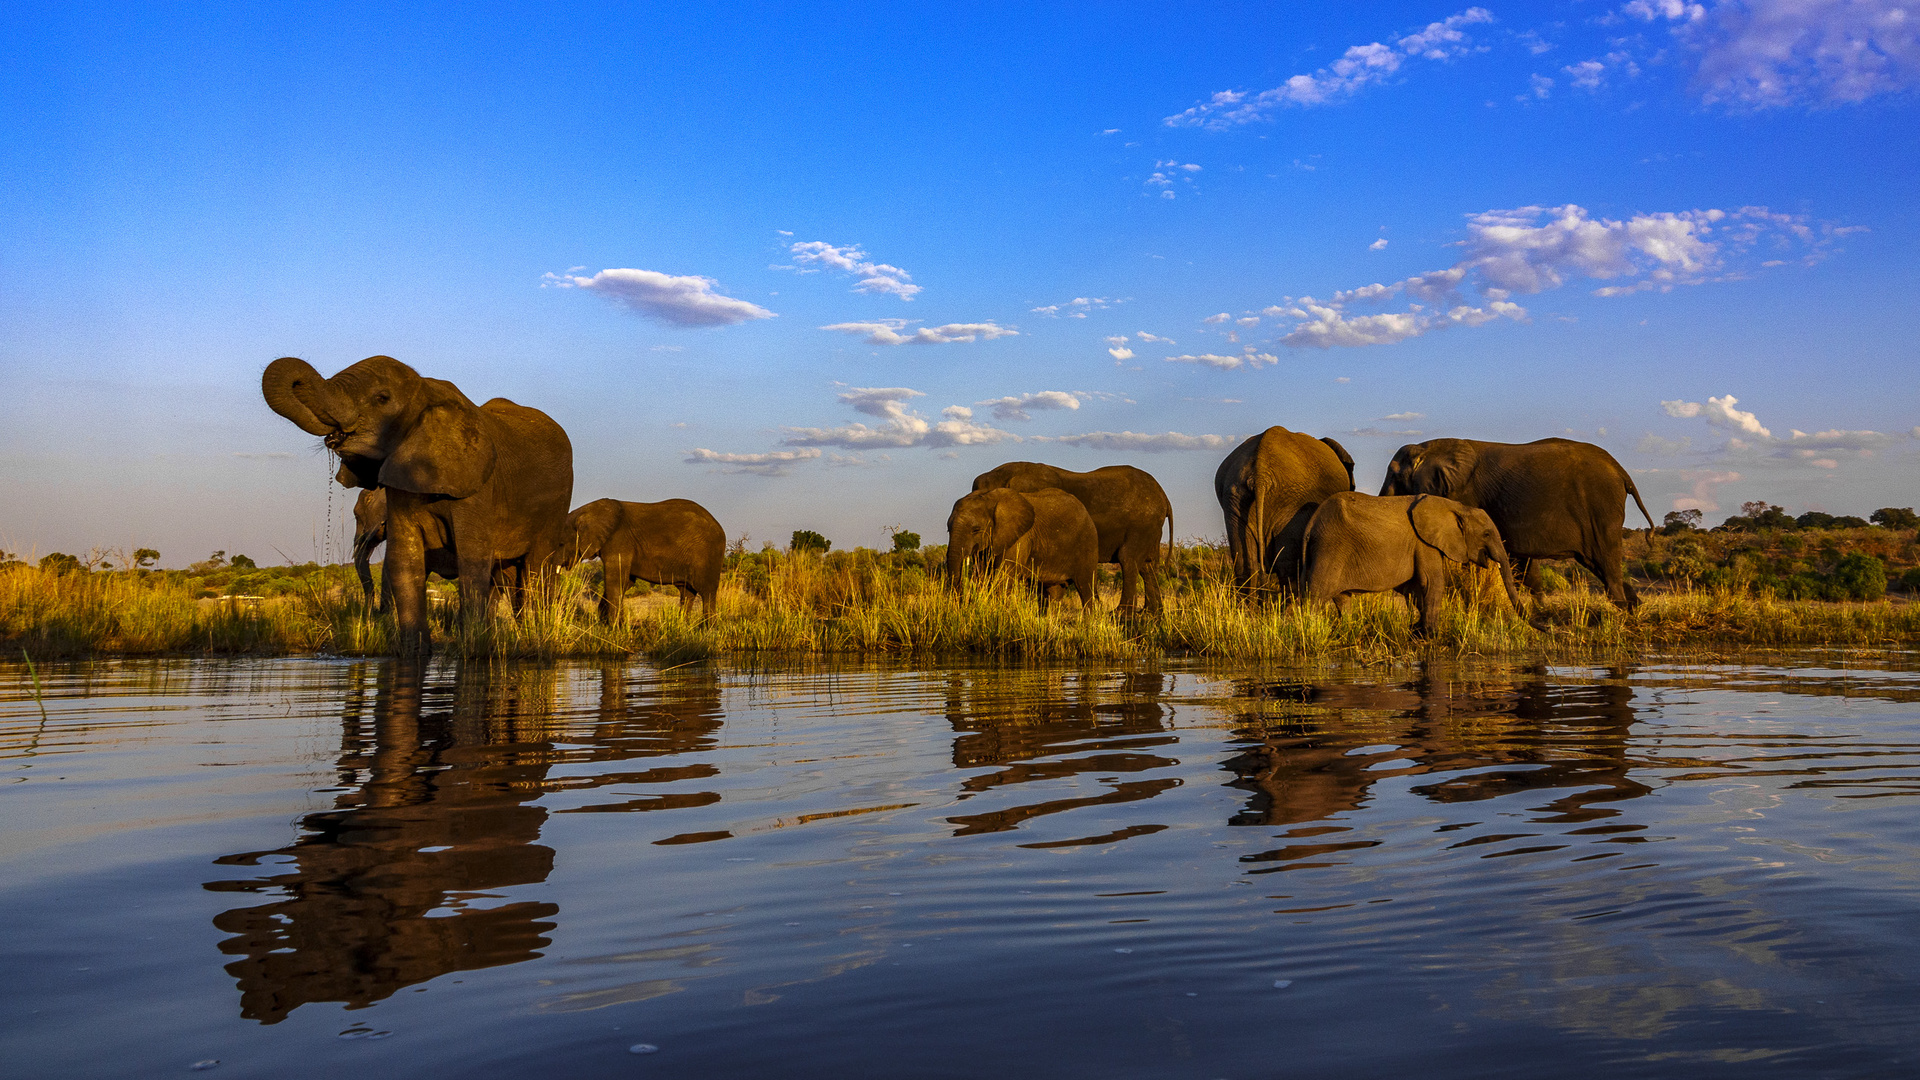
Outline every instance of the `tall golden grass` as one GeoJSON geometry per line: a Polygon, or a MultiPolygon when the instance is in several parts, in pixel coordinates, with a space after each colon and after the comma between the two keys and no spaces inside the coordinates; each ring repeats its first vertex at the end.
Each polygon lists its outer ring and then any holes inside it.
{"type": "MultiPolygon", "coordinates": [[[[712,620],[684,614],[676,604],[642,603],[617,625],[602,624],[593,613],[583,568],[560,575],[534,590],[520,615],[462,622],[451,605],[434,608],[435,648],[460,656],[543,659],[645,655],[667,664],[721,656],[867,655],[922,659],[1121,660],[1173,655],[1247,660],[1388,659],[1436,652],[1511,656],[1613,654],[1682,646],[1897,645],[1920,642],[1920,604],[1786,602],[1727,591],[1684,591],[1651,595],[1632,614],[1617,610],[1597,594],[1577,588],[1534,599],[1529,623],[1511,611],[1490,573],[1464,572],[1432,635],[1419,637],[1412,608],[1393,594],[1358,597],[1342,611],[1289,600],[1248,598],[1226,581],[1217,559],[1168,583],[1166,610],[1158,617],[1117,613],[1110,588],[1090,612],[1068,598],[1043,611],[1030,589],[1004,575],[983,575],[958,592],[916,566],[878,555],[830,562],[806,554],[761,561],[751,573],[728,572],[712,620]]],[[[193,599],[186,585],[121,574],[55,573],[19,564],[0,570],[0,645],[37,657],[93,654],[384,654],[394,641],[391,617],[368,609],[344,573],[317,575],[302,592],[250,607],[193,599]]]]}

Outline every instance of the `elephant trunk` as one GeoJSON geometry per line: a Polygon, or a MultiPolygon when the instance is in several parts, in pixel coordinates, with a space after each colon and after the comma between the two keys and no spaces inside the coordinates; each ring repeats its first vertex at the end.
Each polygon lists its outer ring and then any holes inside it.
{"type": "Polygon", "coordinates": [[[1491,554],[1497,564],[1506,593],[1513,611],[1518,615],[1525,616],[1518,597],[1513,574],[1509,560],[1503,551],[1496,551],[1491,554]]]}
{"type": "Polygon", "coordinates": [[[947,574],[949,587],[957,592],[964,588],[964,580],[968,556],[968,552],[964,545],[950,541],[947,552],[947,574]]]}
{"type": "Polygon", "coordinates": [[[311,365],[297,358],[283,357],[272,362],[262,375],[262,394],[270,408],[313,436],[326,436],[339,428],[330,418],[322,418],[310,405],[307,399],[311,391],[302,391],[317,384],[324,387],[325,380],[311,365]]]}

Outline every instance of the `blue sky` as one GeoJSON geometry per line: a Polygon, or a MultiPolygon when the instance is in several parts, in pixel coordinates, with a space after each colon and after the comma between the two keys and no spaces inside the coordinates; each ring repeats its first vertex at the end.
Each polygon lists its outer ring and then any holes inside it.
{"type": "Polygon", "coordinates": [[[1654,512],[1699,505],[1713,521],[1751,498],[1845,514],[1920,503],[1920,340],[1911,318],[1920,274],[1920,14],[1892,2],[1633,3],[1007,7],[705,10],[702,6],[290,11],[80,6],[0,14],[0,495],[0,546],[24,552],[152,545],[178,566],[215,548],[303,560],[340,541],[349,493],[329,489],[317,442],[265,409],[257,375],[277,355],[301,355],[326,373],[383,352],[483,399],[501,395],[545,410],[569,430],[576,449],[575,500],[696,498],[755,544],[810,527],[845,547],[882,544],[889,523],[938,539],[947,509],[977,473],[1012,458],[1146,467],[1173,496],[1180,536],[1221,534],[1210,476],[1234,440],[1275,424],[1343,440],[1370,491],[1400,444],[1444,435],[1518,441],[1559,434],[1599,441],[1633,471],[1654,512]]]}

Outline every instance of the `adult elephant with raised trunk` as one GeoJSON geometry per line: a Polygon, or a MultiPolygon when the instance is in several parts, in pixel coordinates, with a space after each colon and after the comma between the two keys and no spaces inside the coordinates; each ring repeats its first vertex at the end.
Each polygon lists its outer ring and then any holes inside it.
{"type": "Polygon", "coordinates": [[[455,553],[463,619],[476,620],[487,614],[495,568],[513,569],[523,576],[548,567],[563,526],[572,493],[572,451],[564,430],[544,413],[498,397],[478,407],[450,382],[426,378],[391,357],[375,355],[325,379],[306,361],[286,356],[268,365],[261,382],[268,406],[323,442],[342,459],[336,479],[342,486],[384,490],[387,496],[385,577],[393,598],[400,653],[425,653],[430,647],[426,594],[429,549],[446,547],[455,553]]]}
{"type": "Polygon", "coordinates": [[[1222,508],[1236,585],[1243,588],[1256,584],[1261,575],[1273,574],[1285,588],[1295,586],[1299,577],[1302,546],[1308,522],[1323,501],[1337,492],[1354,490],[1352,457],[1332,438],[1317,438],[1276,425],[1239,443],[1220,464],[1215,477],[1216,496],[1222,508]]]}
{"type": "Polygon", "coordinates": [[[1549,438],[1523,444],[1445,438],[1401,447],[1390,464],[1380,495],[1439,494],[1469,507],[1484,510],[1497,527],[1508,554],[1531,589],[1538,590],[1530,564],[1537,559],[1572,558],[1602,581],[1612,602],[1631,610],[1639,601],[1623,570],[1625,501],[1630,495],[1648,522],[1650,536],[1653,523],[1630,476],[1606,450],[1593,444],[1560,438],[1549,438]]]}
{"type": "Polygon", "coordinates": [[[1164,523],[1169,550],[1172,543],[1172,513],[1170,501],[1161,486],[1149,473],[1129,465],[1106,466],[1089,472],[1076,472],[1034,462],[1008,462],[976,477],[971,488],[975,492],[1004,489],[1025,493],[1059,489],[1079,499],[1093,521],[1097,534],[1097,562],[1119,564],[1121,588],[1120,609],[1131,610],[1136,604],[1136,576],[1144,588],[1146,610],[1157,614],[1163,607],[1158,571],[1161,563],[1160,540],[1164,523]]]}

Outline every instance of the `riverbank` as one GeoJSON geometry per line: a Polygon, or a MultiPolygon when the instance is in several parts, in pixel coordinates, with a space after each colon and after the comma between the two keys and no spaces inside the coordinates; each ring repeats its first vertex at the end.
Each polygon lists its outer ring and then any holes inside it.
{"type": "MultiPolygon", "coordinates": [[[[619,625],[602,624],[591,612],[589,571],[577,568],[531,599],[518,619],[501,616],[466,627],[452,605],[434,605],[435,648],[449,655],[534,659],[645,656],[670,664],[714,657],[863,655],[926,659],[1123,660],[1170,656],[1258,660],[1349,658],[1367,661],[1427,653],[1560,657],[1682,647],[1895,646],[1920,642],[1920,605],[1902,599],[1856,602],[1789,600],[1728,588],[1685,588],[1646,593],[1638,610],[1625,614],[1578,585],[1533,598],[1530,623],[1511,612],[1490,573],[1465,572],[1432,637],[1418,638],[1412,608],[1393,594],[1358,598],[1345,612],[1286,601],[1250,601],[1233,590],[1221,566],[1182,551],[1161,617],[1121,615],[1113,610],[1117,589],[1105,588],[1096,612],[1085,614],[1069,599],[1044,612],[1027,590],[1004,578],[976,582],[963,596],[947,588],[925,563],[882,555],[832,560],[800,555],[740,563],[725,576],[716,618],[688,617],[662,591],[628,603],[629,617],[619,625]]],[[[0,647],[37,658],[100,655],[385,654],[394,638],[391,617],[367,608],[348,567],[321,567],[279,597],[214,600],[162,575],[59,573],[19,564],[0,571],[0,647]]]]}

